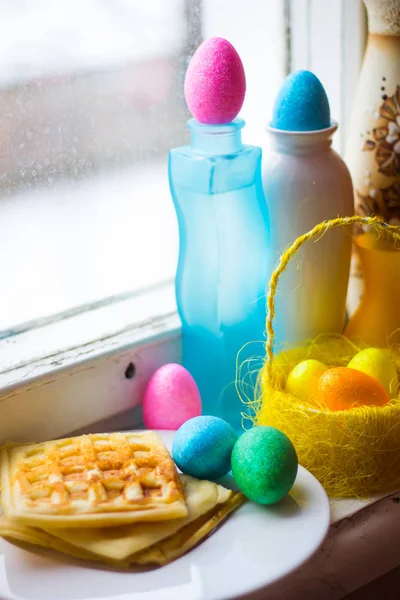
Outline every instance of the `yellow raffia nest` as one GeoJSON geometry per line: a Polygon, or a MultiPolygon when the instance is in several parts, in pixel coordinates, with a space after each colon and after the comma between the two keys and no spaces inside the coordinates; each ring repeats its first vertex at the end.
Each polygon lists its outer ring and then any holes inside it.
{"type": "MultiPolygon", "coordinates": [[[[295,446],[301,464],[313,473],[330,495],[338,497],[364,497],[374,494],[397,490],[400,486],[400,394],[383,407],[366,406],[340,411],[332,411],[321,405],[307,404],[285,391],[286,379],[293,367],[303,360],[311,358],[318,360],[330,367],[347,365],[349,361],[362,347],[341,336],[322,336],[299,347],[284,351],[274,358],[273,349],[274,334],[272,324],[274,313],[274,297],[279,277],[295,252],[307,240],[322,234],[331,227],[357,222],[379,225],[379,219],[353,217],[325,222],[297,240],[284,254],[271,279],[268,300],[266,361],[258,376],[255,399],[248,403],[248,414],[255,425],[271,425],[286,433],[295,446]]],[[[391,347],[389,351],[399,373],[400,371],[400,347],[391,347]]],[[[400,238],[398,229],[389,227],[389,232],[400,238]]]]}
{"type": "MultiPolygon", "coordinates": [[[[365,406],[344,411],[330,411],[322,406],[302,403],[295,397],[285,391],[286,376],[299,361],[311,358],[319,360],[328,366],[346,366],[348,362],[360,349],[344,338],[325,338],[321,337],[303,347],[283,352],[273,361],[271,378],[265,365],[262,370],[259,379],[258,405],[254,420],[255,424],[274,426],[287,434],[294,444],[301,464],[315,475],[329,494],[339,497],[364,497],[372,494],[397,490],[400,484],[400,395],[384,407],[365,406]]],[[[400,349],[391,349],[391,354],[399,371],[400,367],[400,349]]]]}

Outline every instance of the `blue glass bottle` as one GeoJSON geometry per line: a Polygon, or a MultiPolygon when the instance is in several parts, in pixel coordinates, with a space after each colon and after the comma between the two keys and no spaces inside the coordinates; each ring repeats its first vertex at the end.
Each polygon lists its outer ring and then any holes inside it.
{"type": "Polygon", "coordinates": [[[241,131],[245,123],[241,118],[224,125],[203,125],[192,119],[188,124],[191,140],[190,145],[171,150],[169,157],[169,174],[170,186],[178,220],[180,236],[180,250],[176,281],[176,294],[178,309],[182,323],[183,349],[183,363],[195,379],[199,387],[203,404],[203,414],[213,414],[228,420],[237,430],[241,429],[241,417],[244,407],[236,391],[235,383],[237,354],[240,350],[240,363],[254,356],[260,357],[264,354],[265,304],[269,220],[261,182],[261,148],[241,144],[241,131]],[[260,342],[245,346],[249,342],[260,342]]]}

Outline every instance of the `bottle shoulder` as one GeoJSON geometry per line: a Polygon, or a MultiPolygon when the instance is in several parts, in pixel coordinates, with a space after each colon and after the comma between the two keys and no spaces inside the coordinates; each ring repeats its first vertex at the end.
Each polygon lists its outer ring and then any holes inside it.
{"type": "Polygon", "coordinates": [[[315,222],[328,218],[332,218],[338,214],[349,217],[353,212],[353,189],[350,173],[344,161],[336,152],[331,150],[302,156],[273,152],[265,156],[262,168],[262,182],[265,198],[272,214],[278,204],[279,210],[286,211],[295,208],[297,217],[300,212],[307,211],[315,215],[315,222]]]}
{"type": "Polygon", "coordinates": [[[231,155],[212,156],[208,155],[199,155],[195,153],[187,146],[171,150],[169,154],[169,175],[171,187],[175,189],[180,187],[197,191],[201,193],[212,194],[222,193],[250,186],[261,180],[261,148],[247,145],[239,152],[231,155]]]}
{"type": "Polygon", "coordinates": [[[291,180],[295,176],[300,179],[305,180],[312,176],[317,179],[320,180],[330,176],[334,177],[338,175],[346,179],[351,180],[350,172],[344,160],[331,148],[321,152],[299,155],[286,153],[282,153],[274,151],[264,154],[262,165],[262,172],[263,180],[272,176],[281,177],[285,179],[289,172],[291,180]]]}

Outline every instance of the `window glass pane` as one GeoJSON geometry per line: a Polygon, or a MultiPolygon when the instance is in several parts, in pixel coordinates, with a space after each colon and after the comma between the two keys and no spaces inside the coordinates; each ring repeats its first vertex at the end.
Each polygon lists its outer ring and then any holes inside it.
{"type": "Polygon", "coordinates": [[[245,141],[261,143],[273,96],[283,76],[283,43],[282,0],[247,0],[245,12],[240,0],[79,0],[37,0],[31,3],[20,0],[3,0],[0,11],[0,260],[3,284],[0,299],[0,336],[23,329],[43,319],[94,304],[175,276],[178,243],[177,228],[168,186],[166,162],[169,148],[186,142],[185,121],[189,118],[183,96],[183,80],[187,63],[203,36],[222,35],[235,44],[245,63],[249,92],[242,114],[248,122],[245,141]]]}

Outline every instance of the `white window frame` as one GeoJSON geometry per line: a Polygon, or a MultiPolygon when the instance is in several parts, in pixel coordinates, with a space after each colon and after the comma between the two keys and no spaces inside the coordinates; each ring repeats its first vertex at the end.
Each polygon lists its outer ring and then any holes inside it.
{"type": "MultiPolygon", "coordinates": [[[[88,427],[100,431],[105,421],[113,428],[133,428],[141,424],[140,401],[147,381],[156,368],[167,362],[181,362],[181,345],[180,324],[176,309],[173,281],[159,285],[130,297],[55,322],[51,322],[0,341],[0,440],[25,441],[59,436],[88,427]]],[[[327,17],[317,30],[318,40],[331,39],[333,34],[339,37],[339,53],[335,59],[339,62],[326,79],[325,85],[338,86],[338,95],[335,100],[340,112],[333,117],[342,120],[342,130],[347,128],[350,107],[365,44],[365,15],[361,0],[285,0],[285,27],[293,33],[287,39],[287,71],[321,64],[317,44],[310,39],[313,19],[324,10],[327,17]]]]}
{"type": "Polygon", "coordinates": [[[337,152],[344,153],[345,136],[348,129],[353,100],[366,43],[366,11],[362,0],[286,0],[287,20],[291,34],[288,38],[288,70],[307,69],[313,71],[320,77],[329,97],[332,118],[339,122],[336,147],[337,152]],[[326,51],[329,46],[329,57],[326,51]]]}
{"type": "Polygon", "coordinates": [[[25,441],[59,436],[97,423],[114,416],[124,413],[119,428],[138,426],[141,419],[139,410],[134,410],[140,402],[145,385],[152,373],[162,364],[181,361],[180,324],[176,309],[173,283],[167,283],[142,292],[131,298],[50,324],[0,341],[0,440],[25,441]]]}

